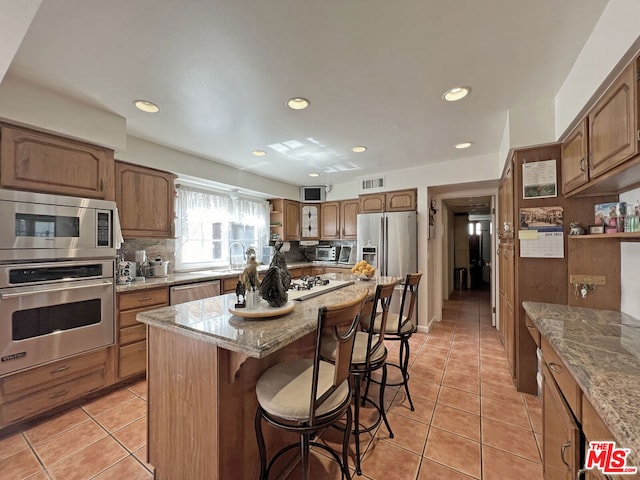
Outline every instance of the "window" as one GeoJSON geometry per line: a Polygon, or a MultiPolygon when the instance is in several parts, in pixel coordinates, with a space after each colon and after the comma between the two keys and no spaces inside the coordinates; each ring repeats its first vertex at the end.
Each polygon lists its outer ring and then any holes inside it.
{"type": "Polygon", "coordinates": [[[226,267],[232,264],[245,264],[244,254],[250,246],[254,247],[259,258],[263,246],[268,244],[269,207],[266,201],[254,201],[246,199],[232,199],[222,194],[182,186],[178,188],[177,216],[176,270],[188,270],[209,267],[226,267]]]}

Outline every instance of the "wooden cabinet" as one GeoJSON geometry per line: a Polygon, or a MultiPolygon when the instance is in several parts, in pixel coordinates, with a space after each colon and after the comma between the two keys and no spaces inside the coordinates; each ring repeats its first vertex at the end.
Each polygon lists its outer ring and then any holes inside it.
{"type": "Polygon", "coordinates": [[[27,129],[18,128],[6,125],[1,125],[0,187],[80,197],[114,200],[114,167],[113,150],[27,129]]]}
{"type": "Polygon", "coordinates": [[[503,341],[512,375],[514,377],[516,376],[515,353],[515,343],[514,289],[514,247],[513,243],[501,243],[498,250],[499,256],[499,306],[500,310],[499,325],[499,331],[503,341]]]}
{"type": "Polygon", "coordinates": [[[320,239],[325,240],[335,240],[340,239],[341,228],[340,223],[340,202],[326,202],[321,205],[321,230],[320,239]]]}
{"type": "Polygon", "coordinates": [[[117,293],[117,302],[118,358],[117,362],[118,380],[146,372],[146,325],[137,321],[135,316],[139,313],[169,305],[169,287],[160,287],[121,293],[117,293]]]}
{"type": "Polygon", "coordinates": [[[301,204],[300,209],[301,213],[300,226],[300,240],[316,240],[320,238],[320,210],[321,208],[319,204],[301,204]]]}
{"type": "Polygon", "coordinates": [[[0,379],[0,428],[44,413],[54,408],[82,397],[107,386],[112,382],[112,373],[109,367],[109,360],[108,349],[102,349],[96,351],[75,356],[8,376],[0,379]]]}
{"type": "Polygon", "coordinates": [[[571,411],[565,401],[547,365],[543,363],[543,468],[545,480],[574,480],[579,469],[580,455],[580,431],[571,411]]]}
{"type": "Polygon", "coordinates": [[[272,207],[270,217],[270,229],[271,231],[270,240],[275,241],[280,237],[285,241],[300,240],[300,224],[301,216],[300,203],[295,201],[279,198],[269,200],[272,207]]]}
{"type": "Polygon", "coordinates": [[[174,238],[175,227],[174,202],[175,194],[174,186],[175,174],[118,161],[115,164],[116,180],[116,198],[123,238],[174,238]]]}
{"type": "Polygon", "coordinates": [[[637,60],[627,66],[606,90],[602,96],[590,109],[586,117],[568,135],[564,140],[562,149],[563,191],[565,195],[618,193],[637,185],[637,175],[640,171],[639,144],[640,137],[638,119],[639,112],[638,101],[638,67],[637,60]]]}
{"type": "Polygon", "coordinates": [[[355,240],[357,237],[357,216],[359,212],[359,199],[354,199],[352,200],[346,200],[340,201],[340,237],[344,240],[355,240]]]}
{"type": "Polygon", "coordinates": [[[359,200],[360,201],[359,208],[360,213],[373,213],[382,212],[409,211],[416,210],[417,206],[417,189],[402,190],[380,193],[360,195],[359,200]]]}

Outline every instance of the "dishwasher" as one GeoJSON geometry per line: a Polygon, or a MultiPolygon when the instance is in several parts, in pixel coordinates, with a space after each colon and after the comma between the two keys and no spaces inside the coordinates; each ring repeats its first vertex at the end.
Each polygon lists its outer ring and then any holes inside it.
{"type": "Polygon", "coordinates": [[[211,281],[199,282],[170,287],[170,305],[174,305],[202,299],[217,296],[219,296],[221,289],[219,280],[215,280],[211,281]]]}

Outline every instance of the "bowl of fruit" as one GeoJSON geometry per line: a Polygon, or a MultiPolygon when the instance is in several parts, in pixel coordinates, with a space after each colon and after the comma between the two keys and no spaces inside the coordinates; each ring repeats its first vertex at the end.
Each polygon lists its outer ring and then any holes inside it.
{"type": "Polygon", "coordinates": [[[354,265],[351,270],[354,275],[358,278],[362,280],[369,280],[374,277],[375,273],[375,267],[364,260],[361,260],[354,265]]]}

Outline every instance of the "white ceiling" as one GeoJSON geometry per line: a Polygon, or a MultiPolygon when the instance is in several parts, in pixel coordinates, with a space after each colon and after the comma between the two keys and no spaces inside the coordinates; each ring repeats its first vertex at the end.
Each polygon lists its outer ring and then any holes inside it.
{"type": "MultiPolygon", "coordinates": [[[[7,72],[126,118],[128,134],[293,184],[336,184],[393,170],[498,152],[508,109],[554,97],[608,0],[320,0],[109,0],[44,0],[7,72]],[[446,89],[458,85],[472,86],[472,96],[452,105],[440,99],[446,89]],[[131,103],[138,98],[154,101],[162,108],[156,115],[142,114],[131,103]],[[284,105],[291,96],[306,96],[312,103],[306,111],[292,111],[284,105]],[[297,141],[301,145],[280,154],[269,146],[297,141]],[[466,140],[474,143],[469,150],[455,150],[452,145],[466,140]],[[349,151],[353,145],[366,145],[369,149],[360,155],[349,151]],[[251,156],[253,148],[269,152],[263,159],[251,156]],[[307,175],[313,171],[321,174],[315,179],[307,175]]],[[[1,23],[7,23],[6,13],[2,11],[1,23]]]]}

